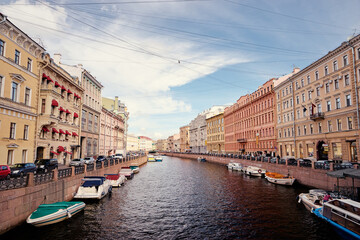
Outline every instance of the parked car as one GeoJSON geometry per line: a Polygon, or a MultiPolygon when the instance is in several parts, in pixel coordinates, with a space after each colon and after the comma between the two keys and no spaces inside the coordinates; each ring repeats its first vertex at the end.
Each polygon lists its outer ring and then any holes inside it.
{"type": "Polygon", "coordinates": [[[87,164],[94,164],[95,163],[95,159],[92,157],[85,157],[84,159],[84,163],[87,164]]]}
{"type": "Polygon", "coordinates": [[[70,164],[68,165],[71,166],[84,166],[85,164],[85,163],[84,159],[78,158],[76,159],[71,160],[70,164]]]}
{"type": "Polygon", "coordinates": [[[57,159],[41,159],[36,161],[37,171],[40,172],[46,172],[51,171],[58,168],[58,163],[57,159]]]}
{"type": "Polygon", "coordinates": [[[308,158],[303,158],[305,159],[300,158],[296,160],[299,162],[299,166],[302,167],[311,167],[312,165],[312,161],[314,161],[308,158]]]}
{"type": "Polygon", "coordinates": [[[10,179],[11,173],[10,167],[6,165],[0,165],[0,179],[10,179]]]}
{"type": "Polygon", "coordinates": [[[316,162],[315,163],[315,168],[318,169],[326,169],[326,170],[330,169],[330,162],[327,160],[320,160],[316,162]]]}
{"type": "Polygon", "coordinates": [[[11,171],[11,177],[21,177],[25,175],[30,172],[33,172],[35,175],[37,171],[37,168],[35,164],[33,163],[18,163],[10,167],[11,171]]]}
{"type": "Polygon", "coordinates": [[[118,153],[114,155],[114,158],[118,158],[123,159],[123,154],[118,153]]]}
{"type": "Polygon", "coordinates": [[[103,155],[99,155],[96,160],[96,162],[101,162],[105,160],[107,158],[103,155]]]}
{"type": "Polygon", "coordinates": [[[276,163],[277,161],[277,157],[274,157],[270,159],[270,163],[276,163]]]}

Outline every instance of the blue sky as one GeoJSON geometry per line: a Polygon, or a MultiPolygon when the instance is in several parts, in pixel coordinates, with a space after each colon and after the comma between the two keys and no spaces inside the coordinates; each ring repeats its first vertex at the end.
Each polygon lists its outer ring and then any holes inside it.
{"type": "Polygon", "coordinates": [[[179,131],[179,127],[186,125],[202,111],[212,106],[234,103],[241,95],[252,92],[260,85],[271,78],[278,77],[291,72],[294,66],[303,68],[338,46],[350,36],[360,34],[360,0],[322,0],[312,1],[276,0],[270,1],[262,0],[215,0],[211,1],[159,0],[128,1],[124,0],[65,0],[59,1],[31,0],[9,1],[5,0],[0,3],[0,11],[36,41],[41,41],[49,53],[62,53],[63,64],[82,64],[104,85],[103,96],[110,97],[118,96],[128,107],[130,113],[129,132],[138,135],[143,135],[156,139],[165,138],[179,131]]]}

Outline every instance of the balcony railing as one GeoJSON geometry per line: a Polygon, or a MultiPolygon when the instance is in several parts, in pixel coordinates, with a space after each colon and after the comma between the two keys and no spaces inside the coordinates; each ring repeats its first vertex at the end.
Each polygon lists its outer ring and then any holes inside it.
{"type": "Polygon", "coordinates": [[[324,119],[324,114],[325,116],[324,112],[321,112],[313,114],[310,115],[310,119],[315,121],[319,119],[324,119]]]}
{"type": "Polygon", "coordinates": [[[241,139],[237,139],[237,142],[242,143],[246,143],[247,141],[247,139],[243,138],[241,139]]]}

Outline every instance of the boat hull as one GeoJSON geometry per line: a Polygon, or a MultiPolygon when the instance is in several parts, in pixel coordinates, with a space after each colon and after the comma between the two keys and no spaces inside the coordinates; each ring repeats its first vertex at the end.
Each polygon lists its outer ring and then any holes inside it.
{"type": "Polygon", "coordinates": [[[300,193],[298,197],[299,197],[299,203],[302,202],[306,209],[310,211],[311,212],[316,209],[321,208],[321,204],[319,201],[319,204],[315,204],[310,198],[309,200],[309,194],[304,193],[300,193]]]}
{"type": "Polygon", "coordinates": [[[30,224],[37,227],[54,224],[65,220],[69,218],[83,210],[85,207],[85,203],[81,202],[82,203],[75,204],[72,206],[66,209],[61,209],[58,211],[52,214],[47,215],[43,217],[33,219],[31,218],[32,214],[28,217],[26,221],[30,224]]]}

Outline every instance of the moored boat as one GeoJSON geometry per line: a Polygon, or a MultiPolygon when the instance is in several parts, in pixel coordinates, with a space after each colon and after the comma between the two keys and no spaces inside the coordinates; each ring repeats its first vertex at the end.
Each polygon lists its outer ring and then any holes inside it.
{"type": "Polygon", "coordinates": [[[119,173],[117,174],[104,174],[104,176],[105,176],[107,180],[109,180],[111,185],[113,186],[111,187],[119,187],[124,184],[126,179],[125,176],[121,175],[119,173]]]}
{"type": "Polygon", "coordinates": [[[243,167],[242,164],[238,163],[229,163],[227,166],[229,170],[237,171],[241,171],[243,167]]]}
{"type": "Polygon", "coordinates": [[[163,160],[163,158],[162,157],[158,155],[159,156],[155,156],[155,161],[158,162],[162,162],[163,160]]]}
{"type": "Polygon", "coordinates": [[[196,159],[200,162],[206,162],[206,159],[202,157],[199,157],[196,159]]]}
{"type": "Polygon", "coordinates": [[[26,222],[33,225],[37,227],[53,224],[70,218],[75,214],[81,211],[85,208],[85,202],[77,202],[58,202],[50,204],[42,204],[27,218],[26,222]]]}
{"type": "Polygon", "coordinates": [[[322,207],[314,210],[314,214],[319,217],[330,223],[335,229],[340,236],[344,239],[360,239],[360,203],[349,199],[336,199],[324,203],[322,207]]]}
{"type": "Polygon", "coordinates": [[[122,175],[123,175],[127,178],[125,179],[132,179],[134,174],[131,168],[129,167],[122,167],[120,170],[119,174],[122,175]]]}
{"type": "Polygon", "coordinates": [[[252,166],[248,166],[245,170],[245,174],[251,176],[261,177],[265,175],[266,171],[265,169],[262,169],[258,167],[252,166]]]}
{"type": "Polygon", "coordinates": [[[295,179],[294,177],[282,175],[282,174],[271,172],[266,172],[265,174],[265,178],[270,182],[275,184],[284,185],[292,185],[294,183],[295,179]]]}
{"type": "Polygon", "coordinates": [[[131,165],[130,168],[134,174],[139,173],[139,169],[140,171],[139,166],[135,165],[131,165]]]}
{"type": "Polygon", "coordinates": [[[310,193],[303,193],[299,194],[298,198],[298,202],[300,203],[302,202],[307,210],[311,211],[312,212],[314,210],[322,207],[323,201],[324,196],[327,194],[325,190],[319,189],[312,189],[308,192],[310,193]]]}
{"type": "Polygon", "coordinates": [[[148,155],[147,161],[150,162],[156,162],[155,157],[152,155],[148,155]]]}
{"type": "Polygon", "coordinates": [[[101,199],[105,196],[112,191],[112,187],[110,181],[105,178],[106,177],[100,176],[88,176],[81,180],[83,181],[77,192],[74,197],[74,198],[79,199],[101,199]]]}

